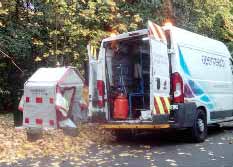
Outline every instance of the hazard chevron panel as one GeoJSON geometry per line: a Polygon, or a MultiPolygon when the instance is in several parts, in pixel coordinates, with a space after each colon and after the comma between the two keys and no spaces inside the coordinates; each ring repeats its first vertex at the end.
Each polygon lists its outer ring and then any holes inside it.
{"type": "Polygon", "coordinates": [[[169,114],[170,112],[170,99],[167,97],[161,97],[158,96],[154,97],[154,104],[153,113],[154,115],[169,114]]]}
{"type": "Polygon", "coordinates": [[[98,51],[99,50],[95,47],[91,45],[88,45],[88,50],[91,57],[97,59],[98,51]]]}
{"type": "Polygon", "coordinates": [[[148,22],[149,36],[150,36],[155,38],[156,40],[161,41],[166,43],[166,37],[161,27],[158,25],[150,21],[148,22]]]}

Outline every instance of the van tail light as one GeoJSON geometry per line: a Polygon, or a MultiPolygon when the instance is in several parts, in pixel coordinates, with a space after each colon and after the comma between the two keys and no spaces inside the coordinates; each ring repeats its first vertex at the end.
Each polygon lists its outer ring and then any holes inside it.
{"type": "Polygon", "coordinates": [[[104,90],[104,81],[100,80],[97,80],[97,84],[98,98],[98,102],[97,103],[99,107],[103,107],[104,105],[104,93],[105,95],[104,90]]]}
{"type": "Polygon", "coordinates": [[[184,96],[183,85],[183,81],[179,73],[177,72],[176,72],[172,74],[172,86],[173,102],[176,103],[184,103],[184,96]]]}

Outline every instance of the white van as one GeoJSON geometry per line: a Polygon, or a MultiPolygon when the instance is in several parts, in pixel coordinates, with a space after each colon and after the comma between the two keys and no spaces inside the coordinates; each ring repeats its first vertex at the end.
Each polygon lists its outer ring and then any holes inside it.
{"type": "Polygon", "coordinates": [[[101,121],[104,128],[113,130],[134,129],[178,128],[191,128],[194,141],[204,141],[207,134],[207,125],[210,124],[233,120],[233,62],[230,54],[226,46],[221,42],[176,27],[169,24],[161,27],[150,21],[148,23],[148,29],[125,33],[104,39],[99,50],[98,58],[94,59],[96,53],[90,46],[88,49],[90,64],[89,77],[89,117],[94,121],[101,121]]]}

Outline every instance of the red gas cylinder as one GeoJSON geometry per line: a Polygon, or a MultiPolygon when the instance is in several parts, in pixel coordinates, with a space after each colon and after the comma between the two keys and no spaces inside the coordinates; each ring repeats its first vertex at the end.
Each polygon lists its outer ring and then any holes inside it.
{"type": "Polygon", "coordinates": [[[128,101],[127,97],[122,94],[122,95],[117,96],[114,100],[114,107],[113,118],[116,119],[127,119],[128,117],[128,101]]]}

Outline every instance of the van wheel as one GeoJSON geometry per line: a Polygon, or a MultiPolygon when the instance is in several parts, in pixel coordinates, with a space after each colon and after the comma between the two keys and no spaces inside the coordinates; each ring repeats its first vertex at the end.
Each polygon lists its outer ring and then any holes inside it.
{"type": "Polygon", "coordinates": [[[195,117],[194,122],[192,129],[192,139],[196,142],[204,142],[207,136],[207,120],[206,115],[204,111],[200,109],[197,109],[197,112],[195,117]]]}

